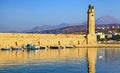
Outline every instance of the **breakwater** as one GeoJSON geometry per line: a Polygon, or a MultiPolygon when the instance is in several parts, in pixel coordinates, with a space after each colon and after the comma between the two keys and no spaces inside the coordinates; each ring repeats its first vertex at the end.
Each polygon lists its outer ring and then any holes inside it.
{"type": "Polygon", "coordinates": [[[17,46],[25,46],[27,44],[31,43],[35,45],[49,46],[53,46],[57,45],[55,46],[59,45],[63,46],[70,45],[86,45],[86,40],[85,35],[70,34],[32,34],[18,33],[0,33],[0,48],[10,46],[14,46],[12,47],[17,46]]]}

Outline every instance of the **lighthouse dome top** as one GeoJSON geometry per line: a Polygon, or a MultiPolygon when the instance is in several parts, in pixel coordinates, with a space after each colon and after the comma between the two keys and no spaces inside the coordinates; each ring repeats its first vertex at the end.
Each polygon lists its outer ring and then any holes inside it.
{"type": "Polygon", "coordinates": [[[94,6],[94,4],[90,4],[89,6],[94,6]]]}
{"type": "Polygon", "coordinates": [[[94,9],[94,5],[92,4],[90,4],[89,7],[89,9],[94,9]]]}

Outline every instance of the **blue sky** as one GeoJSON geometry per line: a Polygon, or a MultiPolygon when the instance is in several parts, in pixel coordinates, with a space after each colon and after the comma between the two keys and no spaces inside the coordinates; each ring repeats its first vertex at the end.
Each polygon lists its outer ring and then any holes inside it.
{"type": "Polygon", "coordinates": [[[27,30],[32,28],[36,26],[45,25],[57,25],[61,23],[79,23],[83,22],[87,20],[87,13],[88,5],[92,3],[93,4],[95,5],[96,17],[96,19],[102,16],[106,16],[107,15],[112,16],[118,19],[120,19],[120,0],[0,0],[0,31],[5,31],[20,30],[27,30]]]}

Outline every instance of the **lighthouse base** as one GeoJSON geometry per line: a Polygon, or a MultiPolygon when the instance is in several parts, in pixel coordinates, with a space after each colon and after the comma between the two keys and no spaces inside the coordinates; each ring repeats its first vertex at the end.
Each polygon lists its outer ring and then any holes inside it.
{"type": "Polygon", "coordinates": [[[88,34],[87,37],[87,44],[97,44],[97,41],[96,34],[88,34]]]}

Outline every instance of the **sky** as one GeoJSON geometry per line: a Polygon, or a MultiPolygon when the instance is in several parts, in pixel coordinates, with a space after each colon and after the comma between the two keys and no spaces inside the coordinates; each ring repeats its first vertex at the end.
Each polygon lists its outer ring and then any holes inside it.
{"type": "Polygon", "coordinates": [[[57,25],[63,23],[81,23],[87,20],[87,13],[88,5],[90,4],[94,4],[95,8],[95,17],[96,19],[102,16],[112,16],[118,19],[120,19],[120,0],[0,0],[0,32],[9,31],[17,31],[28,30],[33,28],[37,26],[46,25],[57,25]]]}

